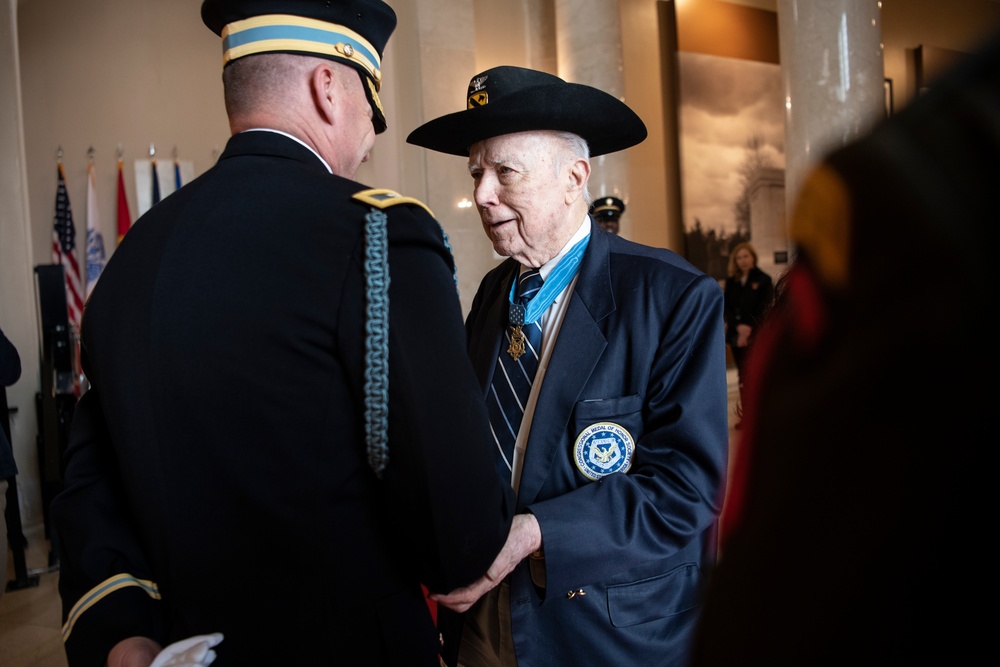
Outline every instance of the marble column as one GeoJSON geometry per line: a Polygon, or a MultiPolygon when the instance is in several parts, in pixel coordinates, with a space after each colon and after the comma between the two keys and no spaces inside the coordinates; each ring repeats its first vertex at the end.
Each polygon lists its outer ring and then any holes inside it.
{"type": "Polygon", "coordinates": [[[883,48],[881,40],[881,2],[873,0],[778,0],[780,55],[785,96],[786,182],[786,209],[791,215],[804,177],[827,153],[849,143],[863,134],[885,114],[883,83],[884,79],[883,48]]]}
{"type": "MultiPolygon", "coordinates": [[[[17,25],[17,0],[5,0],[0,15],[0,153],[5,157],[0,163],[0,295],[0,326],[19,352],[23,370],[19,381],[6,389],[8,406],[18,408],[16,415],[11,415],[11,444],[19,471],[17,481],[20,513],[24,533],[30,545],[44,543],[44,521],[39,480],[36,440],[35,393],[38,387],[32,361],[39,344],[32,263],[32,236],[30,224],[17,25]]],[[[35,568],[38,563],[29,563],[29,567],[35,568]]],[[[8,549],[4,542],[0,548],[8,549]]]]}
{"type": "MultiPolygon", "coordinates": [[[[620,11],[618,0],[555,0],[555,11],[558,76],[568,81],[593,86],[624,100],[624,82],[620,11]]],[[[628,205],[629,197],[627,160],[622,151],[593,158],[589,189],[591,197],[616,196],[628,205]]],[[[620,234],[628,237],[629,217],[627,212],[622,220],[620,234]]]]}

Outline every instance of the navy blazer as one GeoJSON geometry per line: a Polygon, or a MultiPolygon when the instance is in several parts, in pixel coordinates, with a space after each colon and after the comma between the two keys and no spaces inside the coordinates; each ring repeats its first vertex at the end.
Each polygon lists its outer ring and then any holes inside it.
{"type": "Polygon", "coordinates": [[[509,533],[513,493],[496,478],[488,420],[465,349],[464,331],[451,254],[440,226],[419,204],[380,206],[354,197],[365,186],[330,174],[314,153],[288,138],[272,132],[247,132],[232,137],[215,167],[154,206],[134,224],[109,261],[84,311],[82,334],[84,368],[92,384],[76,408],[67,455],[66,489],[51,505],[61,547],[60,583],[70,665],[103,664],[109,647],[123,637],[141,633],[165,644],[197,634],[224,632],[215,665],[320,665],[363,654],[364,665],[438,665],[439,637],[419,584],[445,591],[473,582],[487,569],[509,533]],[[388,395],[389,464],[381,480],[369,469],[365,447],[365,225],[384,214],[389,268],[388,395]],[[122,588],[100,588],[108,581],[125,583],[122,588]]]}
{"type": "MultiPolygon", "coordinates": [[[[671,251],[643,246],[605,232],[591,220],[591,237],[540,391],[521,476],[517,509],[534,513],[542,530],[544,559],[526,558],[510,576],[513,638],[519,666],[582,665],[683,665],[708,568],[715,559],[717,524],[725,488],[728,452],[726,361],[723,331],[723,294],[717,282],[671,251]],[[580,431],[597,422],[611,422],[626,428],[635,443],[634,459],[627,473],[614,473],[593,482],[576,469],[573,446],[580,431]]],[[[484,277],[466,322],[471,357],[482,388],[488,392],[506,321],[508,292],[519,265],[509,259],[484,277]]],[[[443,610],[447,660],[457,648],[457,618],[443,610]]]]}

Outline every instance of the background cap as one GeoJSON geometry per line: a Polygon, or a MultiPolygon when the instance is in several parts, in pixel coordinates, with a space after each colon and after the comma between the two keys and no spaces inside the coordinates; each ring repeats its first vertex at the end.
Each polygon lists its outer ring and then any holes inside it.
{"type": "Polygon", "coordinates": [[[590,207],[590,213],[600,220],[614,220],[619,218],[625,211],[625,204],[621,199],[614,197],[609,196],[597,198],[590,207]]]}

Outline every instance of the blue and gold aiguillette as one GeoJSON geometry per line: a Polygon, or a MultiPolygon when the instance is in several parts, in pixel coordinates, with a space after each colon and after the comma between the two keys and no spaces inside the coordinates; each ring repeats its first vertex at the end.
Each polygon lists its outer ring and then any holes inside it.
{"type": "Polygon", "coordinates": [[[627,472],[630,468],[634,452],[634,441],[628,431],[620,425],[610,422],[598,422],[584,429],[577,437],[574,447],[574,458],[576,466],[584,476],[593,481],[616,472],[627,472]]]}

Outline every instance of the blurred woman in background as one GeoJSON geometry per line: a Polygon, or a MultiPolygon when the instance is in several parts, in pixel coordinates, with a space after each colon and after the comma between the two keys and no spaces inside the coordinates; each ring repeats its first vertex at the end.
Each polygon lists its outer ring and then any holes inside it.
{"type": "Polygon", "coordinates": [[[749,242],[743,242],[736,245],[730,253],[727,275],[724,288],[726,341],[731,350],[737,368],[741,400],[744,381],[746,357],[752,333],[771,304],[773,297],[773,282],[771,277],[757,266],[758,260],[757,252],[749,242]]]}

